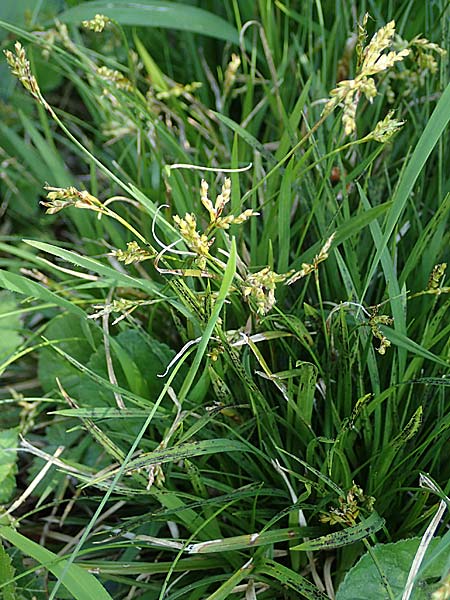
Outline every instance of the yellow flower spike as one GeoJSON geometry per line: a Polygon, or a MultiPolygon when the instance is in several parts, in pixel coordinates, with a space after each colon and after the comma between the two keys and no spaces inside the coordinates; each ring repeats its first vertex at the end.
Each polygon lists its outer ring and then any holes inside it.
{"type": "Polygon", "coordinates": [[[387,141],[404,125],[404,121],[398,121],[393,118],[394,112],[392,109],[385,118],[377,123],[373,131],[367,136],[378,142],[382,143],[387,141]]]}
{"type": "Polygon", "coordinates": [[[65,188],[50,187],[47,183],[44,187],[44,189],[48,190],[47,196],[48,202],[42,201],[39,203],[46,207],[47,207],[46,214],[54,214],[67,207],[73,206],[77,208],[81,208],[99,211],[102,211],[102,205],[100,201],[86,191],[81,191],[72,186],[65,188]]]}
{"type": "Polygon", "coordinates": [[[307,263],[303,263],[301,270],[296,272],[287,280],[286,284],[291,285],[301,278],[305,277],[318,269],[319,264],[327,259],[329,254],[328,254],[335,236],[334,232],[327,240],[324,245],[319,252],[314,258],[312,264],[307,263]]]}
{"type": "Polygon", "coordinates": [[[201,182],[200,197],[201,201],[203,205],[207,210],[209,214],[211,223],[215,221],[216,217],[216,213],[213,205],[211,201],[208,196],[208,191],[209,187],[207,182],[203,178],[201,182]]]}
{"type": "Polygon", "coordinates": [[[22,84],[41,105],[47,110],[51,112],[51,108],[50,107],[43,97],[36,79],[34,75],[32,74],[30,64],[26,57],[26,51],[17,40],[14,46],[15,50],[15,54],[9,50],[5,50],[4,53],[12,74],[17,77],[22,84]]]}
{"type": "Polygon", "coordinates": [[[172,98],[177,98],[181,96],[187,96],[193,93],[198,89],[202,87],[202,82],[193,82],[186,85],[176,84],[167,91],[158,92],[156,95],[156,99],[161,100],[166,100],[172,98]]]}
{"type": "Polygon", "coordinates": [[[392,325],[393,319],[385,315],[378,315],[377,316],[375,312],[370,318],[368,323],[372,331],[372,335],[380,341],[380,344],[376,351],[381,355],[383,355],[386,353],[386,349],[391,346],[391,342],[384,336],[379,327],[379,325],[392,325]]]}
{"type": "Polygon", "coordinates": [[[119,262],[124,262],[125,266],[133,263],[140,262],[153,258],[156,254],[148,252],[146,249],[141,248],[135,241],[127,242],[127,249],[125,250],[118,249],[113,251],[111,255],[116,257],[119,262]]]}
{"type": "Polygon", "coordinates": [[[233,224],[237,224],[236,225],[240,224],[244,222],[249,218],[253,216],[257,216],[261,213],[256,212],[251,209],[247,209],[237,217],[233,218],[233,224]]]}
{"type": "MultiPolygon", "coordinates": [[[[181,234],[190,249],[202,257],[206,257],[209,253],[209,249],[213,242],[213,240],[209,240],[205,234],[201,234],[196,230],[197,224],[195,214],[186,213],[184,219],[175,214],[173,219],[181,234]]],[[[202,260],[202,264],[204,264],[204,260],[202,260]]]]}
{"type": "Polygon", "coordinates": [[[440,281],[443,277],[445,273],[447,267],[447,263],[440,263],[435,265],[430,275],[427,286],[427,290],[435,290],[439,288],[440,281]]]}
{"type": "Polygon", "coordinates": [[[236,74],[241,64],[241,60],[239,56],[233,53],[230,61],[228,65],[225,73],[224,82],[224,92],[226,96],[229,93],[234,83],[236,78],[236,74]]]}
{"type": "Polygon", "coordinates": [[[221,214],[226,204],[229,202],[231,194],[231,179],[226,177],[223,185],[221,194],[217,196],[215,204],[215,210],[216,220],[221,214]]]}
{"type": "Polygon", "coordinates": [[[337,524],[354,525],[362,509],[363,509],[366,514],[372,512],[375,499],[371,496],[367,496],[364,494],[362,489],[353,482],[353,486],[348,491],[345,497],[338,497],[338,507],[330,508],[329,512],[324,514],[319,518],[323,523],[328,522],[331,524],[337,524]]]}
{"type": "Polygon", "coordinates": [[[375,63],[379,60],[381,54],[392,42],[395,32],[395,21],[392,20],[376,32],[369,43],[363,51],[363,57],[362,72],[374,67],[375,63]]]}
{"type": "Polygon", "coordinates": [[[133,88],[131,81],[120,72],[116,70],[104,66],[97,68],[97,75],[104,80],[114,84],[118,88],[127,91],[131,91],[133,88]]]}
{"type": "MultiPolygon", "coordinates": [[[[346,80],[339,82],[336,88],[331,91],[330,98],[325,105],[322,115],[327,117],[339,104],[343,103],[343,122],[345,134],[349,135],[356,130],[356,110],[362,94],[371,102],[377,93],[376,85],[373,76],[390,68],[397,62],[402,61],[409,53],[408,49],[383,53],[393,42],[395,31],[395,22],[391,21],[374,35],[368,45],[364,49],[358,48],[362,62],[358,73],[354,80],[346,80]]],[[[365,22],[360,29],[360,42],[364,41],[365,29],[365,22]]]]}

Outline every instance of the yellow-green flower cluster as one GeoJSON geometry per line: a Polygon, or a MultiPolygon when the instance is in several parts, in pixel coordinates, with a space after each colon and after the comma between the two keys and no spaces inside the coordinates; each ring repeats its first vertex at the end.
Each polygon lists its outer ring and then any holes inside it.
{"type": "Polygon", "coordinates": [[[31,71],[30,64],[26,57],[26,51],[17,40],[14,46],[15,50],[15,54],[9,50],[4,51],[8,65],[9,65],[12,74],[17,77],[22,84],[32,95],[38,101],[48,110],[51,108],[49,106],[42,96],[38,83],[31,71]]]}
{"type": "Polygon", "coordinates": [[[256,304],[258,314],[265,315],[272,309],[276,302],[275,291],[277,283],[283,282],[287,278],[287,274],[278,274],[267,267],[254,274],[249,274],[246,279],[243,286],[243,295],[245,299],[252,298],[256,304]]]}
{"type": "Polygon", "coordinates": [[[379,340],[380,340],[380,344],[376,351],[381,355],[385,355],[386,349],[390,347],[391,343],[382,332],[379,327],[379,325],[391,325],[394,320],[386,315],[373,315],[369,320],[369,325],[371,329],[373,336],[379,340]]]}
{"type": "Polygon", "coordinates": [[[197,230],[197,223],[195,215],[191,213],[186,213],[185,217],[182,219],[179,215],[175,215],[173,218],[176,225],[179,230],[181,235],[189,247],[197,256],[197,263],[200,268],[204,269],[206,265],[206,258],[209,253],[209,249],[214,240],[208,240],[208,237],[204,234],[199,233],[197,230]]]}
{"type": "Polygon", "coordinates": [[[125,250],[118,249],[113,251],[112,255],[116,257],[118,261],[122,262],[126,265],[144,261],[154,257],[155,255],[142,248],[134,241],[127,243],[127,249],[125,250]]]}
{"type": "Polygon", "coordinates": [[[393,118],[394,112],[395,111],[391,110],[384,119],[379,121],[376,125],[374,129],[367,137],[372,139],[375,141],[382,143],[386,142],[404,125],[404,121],[399,121],[393,118]]]}
{"type": "Polygon", "coordinates": [[[131,91],[133,88],[131,81],[120,72],[116,70],[108,68],[109,67],[104,66],[97,68],[97,74],[104,80],[114,84],[118,88],[127,91],[131,91]]]}
{"type": "Polygon", "coordinates": [[[44,32],[39,32],[39,34],[45,42],[45,46],[43,50],[43,54],[44,58],[48,59],[53,48],[56,42],[60,42],[64,46],[71,52],[75,54],[79,52],[77,47],[71,39],[68,30],[67,25],[55,19],[55,27],[47,30],[44,32]]]}
{"type": "Polygon", "coordinates": [[[333,233],[327,240],[324,245],[319,252],[314,258],[312,263],[303,263],[302,268],[298,271],[292,274],[286,283],[290,285],[294,283],[298,280],[305,277],[310,274],[317,270],[320,263],[324,261],[328,258],[329,253],[335,234],[333,233]]]}
{"type": "Polygon", "coordinates": [[[427,290],[436,290],[440,287],[440,282],[444,275],[447,267],[447,263],[442,263],[435,265],[430,275],[429,282],[428,280],[427,290]]]}
{"type": "Polygon", "coordinates": [[[235,82],[237,70],[238,70],[241,64],[241,59],[237,54],[233,53],[230,61],[225,72],[224,83],[224,92],[226,96],[230,91],[235,82]]]}
{"type": "Polygon", "coordinates": [[[345,134],[349,135],[356,130],[356,123],[355,119],[358,103],[363,94],[371,103],[377,92],[374,76],[394,66],[396,62],[402,61],[409,53],[409,49],[385,52],[392,43],[395,32],[395,22],[391,21],[377,32],[366,47],[362,50],[360,70],[355,79],[341,81],[335,89],[331,91],[331,97],[326,104],[323,112],[325,116],[331,113],[338,104],[343,104],[343,122],[345,134]]]}
{"type": "Polygon", "coordinates": [[[416,58],[419,68],[423,71],[427,70],[432,74],[436,73],[438,66],[438,62],[435,55],[439,55],[442,59],[446,54],[446,51],[437,44],[432,42],[425,38],[418,37],[411,40],[410,45],[416,52],[416,58]]]}
{"type": "Polygon", "coordinates": [[[233,224],[237,225],[242,223],[252,216],[257,216],[258,214],[251,209],[247,209],[238,216],[229,215],[225,217],[221,216],[226,204],[230,201],[231,193],[231,179],[226,177],[221,192],[217,197],[214,206],[208,195],[208,185],[206,181],[202,179],[201,186],[201,193],[200,197],[203,205],[207,210],[209,214],[210,220],[209,228],[215,227],[221,229],[228,229],[232,223],[233,224]]]}
{"type": "Polygon", "coordinates": [[[46,185],[45,188],[48,192],[47,196],[48,202],[40,201],[43,206],[47,207],[46,214],[54,214],[67,207],[73,206],[77,208],[82,208],[100,211],[101,204],[99,200],[86,191],[81,191],[71,186],[64,188],[53,187],[46,185]]]}
{"type": "Polygon", "coordinates": [[[174,222],[188,246],[197,256],[196,262],[201,269],[204,269],[206,265],[206,258],[209,254],[209,248],[214,243],[214,238],[210,239],[210,234],[216,229],[228,229],[231,224],[241,224],[250,217],[259,214],[250,209],[245,211],[236,217],[232,215],[224,217],[221,216],[225,206],[230,201],[231,193],[231,180],[226,177],[221,192],[213,205],[208,196],[208,183],[203,179],[201,183],[200,198],[201,202],[208,212],[210,221],[205,233],[200,233],[197,229],[197,221],[196,216],[192,213],[187,213],[183,219],[178,215],[174,216],[174,222]]]}
{"type": "Polygon", "coordinates": [[[408,66],[400,72],[389,72],[385,81],[387,99],[390,103],[394,102],[396,93],[406,97],[410,96],[417,93],[417,88],[425,84],[426,78],[429,74],[434,75],[438,69],[438,59],[446,56],[447,52],[437,44],[429,41],[428,39],[421,37],[415,37],[409,43],[396,34],[394,46],[397,49],[407,48],[410,50],[408,66]],[[403,89],[398,89],[394,92],[392,85],[394,81],[403,82],[403,89]]]}
{"type": "Polygon", "coordinates": [[[323,522],[328,522],[332,525],[337,524],[354,525],[362,509],[369,513],[373,511],[373,506],[376,499],[371,496],[364,495],[362,488],[358,486],[354,483],[352,487],[347,493],[345,497],[338,497],[338,508],[331,508],[329,512],[321,516],[320,520],[323,522]]]}
{"type": "Polygon", "coordinates": [[[202,86],[202,82],[194,82],[185,85],[179,84],[175,84],[174,86],[167,90],[156,93],[156,98],[159,100],[163,100],[171,98],[177,98],[183,95],[193,93],[202,86]]]}
{"type": "Polygon", "coordinates": [[[102,32],[105,28],[111,21],[108,17],[102,14],[96,14],[92,20],[86,20],[82,21],[82,26],[87,29],[98,33],[102,32]]]}

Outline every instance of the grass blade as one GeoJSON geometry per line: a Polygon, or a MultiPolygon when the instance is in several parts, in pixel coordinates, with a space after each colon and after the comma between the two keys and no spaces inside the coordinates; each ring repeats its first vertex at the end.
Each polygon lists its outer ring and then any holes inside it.
{"type": "Polygon", "coordinates": [[[291,548],[291,550],[312,551],[337,548],[351,544],[361,540],[381,529],[385,523],[384,519],[374,512],[364,521],[354,526],[311,540],[306,541],[299,545],[291,548]]]}
{"type": "Polygon", "coordinates": [[[84,311],[75,304],[59,296],[43,286],[20,275],[0,270],[0,287],[27,296],[39,299],[61,308],[67,311],[72,312],[80,316],[85,317],[84,311]]]}
{"type": "Polygon", "coordinates": [[[428,158],[448,124],[450,120],[450,83],[443,93],[427,124],[407,165],[392,199],[392,206],[389,211],[383,237],[377,250],[376,254],[368,271],[365,288],[362,298],[366,293],[377,266],[406,204],[414,185],[428,158]]]}
{"type": "Polygon", "coordinates": [[[317,589],[313,584],[296,572],[270,559],[265,559],[262,565],[258,569],[258,573],[264,574],[277,580],[284,586],[286,586],[300,593],[302,597],[308,600],[326,600],[328,597],[317,589]]]}
{"type": "Polygon", "coordinates": [[[56,256],[76,265],[95,272],[101,275],[109,278],[118,285],[134,288],[141,289],[153,295],[160,295],[159,291],[154,283],[131,277],[103,264],[98,261],[47,243],[31,240],[23,240],[28,244],[40,250],[56,256]]]}
{"type": "Polygon", "coordinates": [[[112,600],[110,595],[94,576],[78,566],[73,564],[68,566],[66,561],[40,545],[30,540],[10,527],[0,526],[0,536],[19,549],[25,554],[32,557],[45,568],[52,572],[56,577],[60,577],[64,570],[66,570],[63,584],[76,600],[90,600],[94,597],[98,600],[112,600]]]}
{"type": "Polygon", "coordinates": [[[218,16],[203,9],[181,3],[170,2],[159,0],[154,0],[150,3],[144,0],[135,0],[131,2],[120,0],[99,0],[91,2],[86,2],[70,9],[59,15],[59,19],[65,23],[79,24],[84,20],[93,19],[96,14],[101,13],[123,25],[146,27],[156,27],[188,31],[239,44],[239,35],[236,29],[229,23],[218,16]]]}

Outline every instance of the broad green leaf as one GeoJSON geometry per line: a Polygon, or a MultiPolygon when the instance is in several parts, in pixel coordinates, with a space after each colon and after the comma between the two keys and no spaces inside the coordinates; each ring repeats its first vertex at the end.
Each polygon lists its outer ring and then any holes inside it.
{"type": "Polygon", "coordinates": [[[25,554],[33,558],[44,568],[50,571],[56,577],[60,577],[65,569],[65,575],[63,584],[76,600],[92,600],[93,597],[97,600],[112,600],[110,595],[94,576],[80,567],[74,564],[67,565],[67,561],[56,555],[52,552],[27,538],[10,527],[4,526],[0,526],[0,536],[19,549],[25,554]]]}
{"type": "Polygon", "coordinates": [[[0,541],[0,583],[5,586],[0,591],[1,600],[17,600],[16,591],[16,584],[13,580],[15,571],[10,557],[4,548],[2,543],[0,541]]]}
{"type": "MultiPolygon", "coordinates": [[[[413,538],[392,543],[375,545],[372,551],[396,598],[400,598],[406,583],[411,565],[420,543],[420,538],[413,538]]],[[[367,552],[348,573],[337,591],[336,600],[358,600],[365,599],[390,600],[381,580],[380,574],[371,556],[367,552]]],[[[435,589],[437,585],[430,585],[429,579],[433,582],[445,574],[446,563],[449,555],[440,555],[419,574],[419,578],[415,585],[411,600],[429,600],[431,591],[435,589]]],[[[425,558],[439,545],[439,539],[433,539],[429,545],[425,558]]]]}
{"type": "Polygon", "coordinates": [[[354,526],[322,536],[318,538],[304,542],[297,546],[292,547],[291,550],[312,551],[321,550],[325,550],[342,547],[359,541],[376,532],[382,528],[385,522],[375,511],[368,518],[354,526]]]}
{"type": "Polygon", "coordinates": [[[129,25],[143,27],[157,27],[182,30],[205,35],[237,44],[239,43],[239,35],[236,29],[228,22],[214,14],[198,7],[181,3],[158,0],[135,0],[131,1],[121,0],[94,0],[72,8],[59,15],[59,19],[65,23],[81,24],[83,20],[91,19],[98,13],[104,14],[122,25],[129,25]]]}
{"type": "Polygon", "coordinates": [[[4,504],[10,500],[16,486],[15,477],[17,470],[17,454],[16,450],[18,446],[18,436],[19,432],[18,428],[12,428],[10,429],[4,429],[0,431],[0,504],[4,504]]]}
{"type": "MultiPolygon", "coordinates": [[[[175,353],[168,346],[150,337],[142,331],[127,329],[114,336],[110,336],[111,355],[118,386],[114,386],[110,383],[107,371],[104,345],[99,329],[90,321],[86,322],[71,314],[59,315],[50,322],[45,331],[45,338],[56,341],[54,347],[46,347],[39,352],[39,379],[44,390],[49,393],[56,389],[55,377],[59,379],[64,389],[77,403],[80,409],[90,410],[95,409],[101,414],[115,405],[114,392],[122,394],[126,404],[128,398],[134,398],[149,407],[162,388],[163,382],[157,375],[163,372],[175,353]]],[[[120,423],[110,422],[109,428],[120,431],[125,429],[131,434],[137,426],[137,421],[120,423]]],[[[160,413],[166,412],[161,406],[160,413]]],[[[182,383],[178,379],[177,386],[182,383]]],[[[84,415],[87,419],[91,415],[84,415]]]]}

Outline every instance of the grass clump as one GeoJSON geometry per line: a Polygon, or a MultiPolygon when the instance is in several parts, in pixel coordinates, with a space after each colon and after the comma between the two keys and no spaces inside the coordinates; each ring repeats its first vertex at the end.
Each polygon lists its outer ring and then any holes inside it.
{"type": "Polygon", "coordinates": [[[0,551],[4,593],[26,598],[89,598],[92,591],[106,598],[357,598],[361,572],[377,580],[370,592],[389,599],[421,592],[437,598],[446,593],[448,565],[441,560],[447,548],[449,319],[446,277],[449,193],[446,175],[450,91],[446,72],[448,36],[445,5],[410,1],[393,11],[390,2],[367,6],[375,16],[349,14],[347,3],[255,3],[183,5],[157,17],[160,29],[145,26],[146,13],[132,6],[99,10],[76,2],[49,25],[0,23],[18,42],[4,41],[6,60],[25,90],[12,86],[1,108],[10,126],[0,124],[4,201],[0,248],[0,325],[14,342],[0,346],[4,430],[0,439],[1,479],[9,487],[0,532],[6,551],[0,551]],[[404,544],[403,562],[390,558],[394,544],[404,544]],[[209,36],[198,36],[202,23],[207,23],[209,36]]]}

